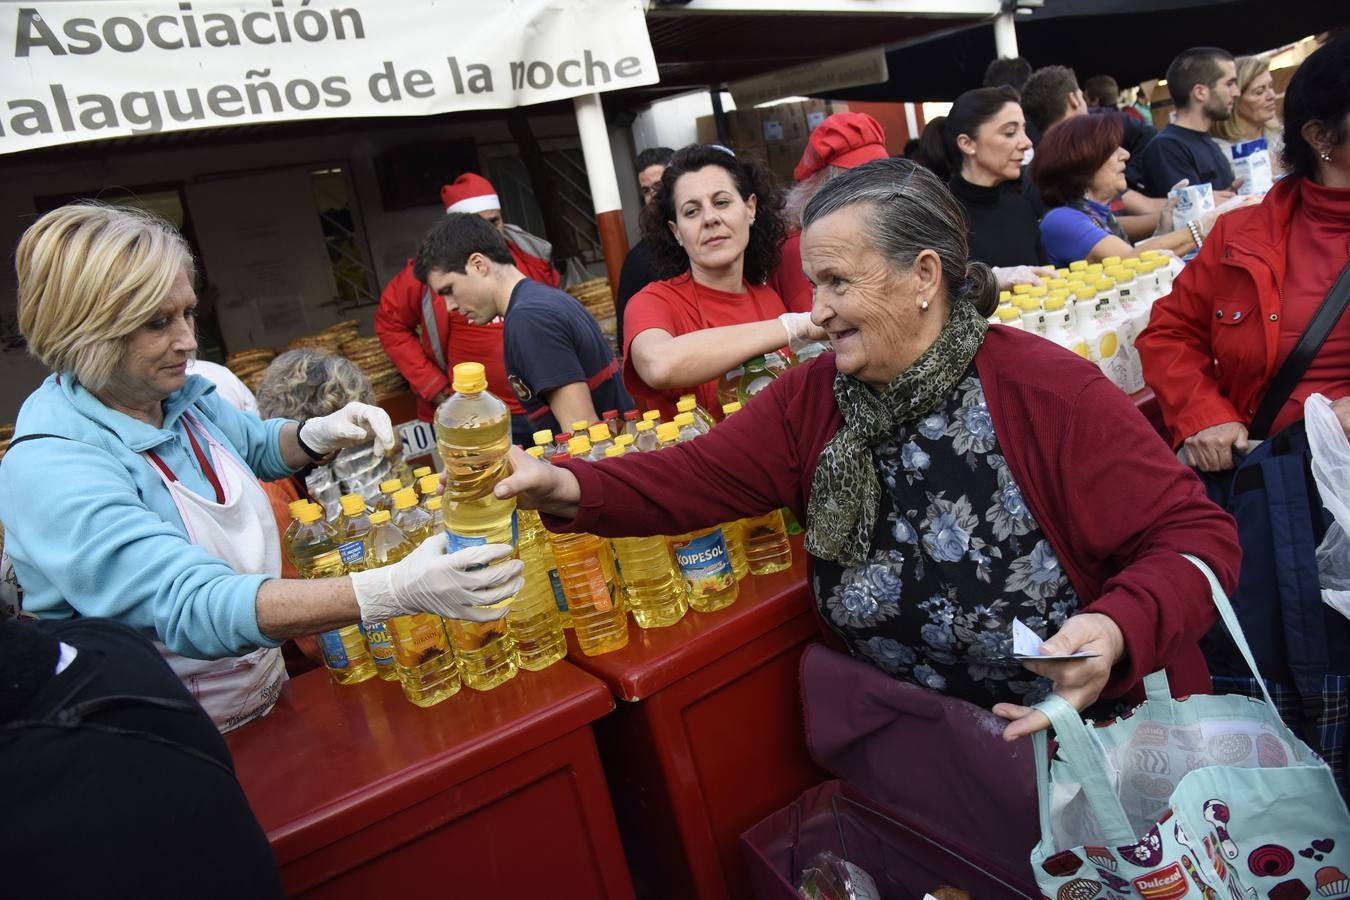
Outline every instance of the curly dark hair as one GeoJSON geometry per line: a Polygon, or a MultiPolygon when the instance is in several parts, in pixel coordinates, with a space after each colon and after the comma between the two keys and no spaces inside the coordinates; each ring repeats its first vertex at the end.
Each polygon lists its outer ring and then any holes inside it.
{"type": "Polygon", "coordinates": [[[786,234],[782,194],[774,187],[771,177],[762,165],[747,155],[738,156],[718,145],[691,145],[676,151],[667,165],[655,198],[643,208],[640,219],[644,238],[652,251],[655,272],[660,279],[672,278],[689,270],[690,264],[687,253],[676,241],[668,226],[675,218],[673,193],[675,184],[681,176],[713,165],[725,169],[731,177],[742,200],[757,197],[755,219],[744,254],[743,278],[754,284],[762,284],[778,263],[780,245],[786,234]]]}

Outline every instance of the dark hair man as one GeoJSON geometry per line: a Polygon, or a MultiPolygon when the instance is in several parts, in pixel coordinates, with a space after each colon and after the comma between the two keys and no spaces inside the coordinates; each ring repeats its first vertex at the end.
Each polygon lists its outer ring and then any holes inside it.
{"type": "Polygon", "coordinates": [[[1144,192],[1153,197],[1164,197],[1183,178],[1192,185],[1210,184],[1214,190],[1216,204],[1233,196],[1233,174],[1229,162],[1208,135],[1211,123],[1229,118],[1239,91],[1234,59],[1227,51],[1212,47],[1198,47],[1185,50],[1170,63],[1166,74],[1168,90],[1176,106],[1175,118],[1144,151],[1142,163],[1144,192]]]}
{"type": "Polygon", "coordinates": [[[987,66],[982,87],[996,87],[1008,85],[1020,92],[1032,73],[1032,67],[1029,61],[1019,56],[1010,58],[999,58],[992,61],[987,66]]]}
{"type": "Polygon", "coordinates": [[[413,263],[414,275],[474,325],[482,325],[503,318],[503,357],[509,383],[534,428],[561,431],[560,423],[600,421],[599,411],[632,409],[633,403],[623,386],[617,362],[598,324],[578,301],[562,291],[526,277],[518,268],[500,231],[477,215],[450,213],[430,230],[421,243],[413,263]]]}
{"type": "MultiPolygon", "coordinates": [[[[640,238],[630,250],[623,263],[615,305],[616,309],[618,346],[623,347],[623,316],[628,300],[653,281],[657,280],[649,247],[640,238]]],[[[652,202],[659,188],[667,164],[675,151],[666,146],[643,149],[634,160],[642,203],[644,207],[652,202]]]]}

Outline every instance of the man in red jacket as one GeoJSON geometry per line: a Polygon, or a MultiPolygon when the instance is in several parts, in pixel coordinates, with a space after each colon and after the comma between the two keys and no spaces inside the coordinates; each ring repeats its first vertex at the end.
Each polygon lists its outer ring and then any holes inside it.
{"type": "MultiPolygon", "coordinates": [[[[490,390],[509,406],[513,419],[513,441],[530,445],[530,425],[509,384],[503,358],[503,322],[499,319],[484,325],[473,325],[460,312],[448,312],[445,302],[414,276],[411,261],[384,287],[375,317],[375,331],[387,353],[418,397],[417,416],[431,422],[435,408],[450,394],[449,370],[458,362],[475,361],[485,365],[490,390]]],[[[550,243],[502,220],[500,202],[493,186],[478,174],[466,173],[442,188],[441,197],[448,213],[475,213],[502,231],[517,267],[530,278],[558,288],[561,279],[550,261],[550,243]]]]}

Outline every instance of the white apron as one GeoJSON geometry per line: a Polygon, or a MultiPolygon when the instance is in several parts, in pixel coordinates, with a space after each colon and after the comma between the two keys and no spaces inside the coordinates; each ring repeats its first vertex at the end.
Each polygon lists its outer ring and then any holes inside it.
{"type": "MultiPolygon", "coordinates": [[[[281,575],[281,547],[270,502],[254,475],[220,444],[191,415],[185,414],[185,430],[204,472],[212,482],[220,502],[203,497],[185,487],[152,450],[144,454],[164,480],[192,543],[241,574],[281,575]],[[193,431],[205,440],[211,453],[208,461],[193,431]]],[[[287,677],[282,653],[276,648],[261,648],[240,657],[200,660],[179,656],[156,640],[156,647],[223,733],[270,712],[287,677]]]]}

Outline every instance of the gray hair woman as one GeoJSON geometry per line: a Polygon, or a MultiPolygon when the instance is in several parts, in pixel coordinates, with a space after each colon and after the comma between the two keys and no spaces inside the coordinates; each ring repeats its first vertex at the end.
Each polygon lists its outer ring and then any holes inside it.
{"type": "Polygon", "coordinates": [[[1103,697],[1139,696],[1142,675],[1164,667],[1179,694],[1208,690],[1208,674],[1197,643],[1215,618],[1205,577],[1179,554],[1187,551],[1205,560],[1229,587],[1237,576],[1238,554],[1234,527],[1122,394],[1094,366],[1034,335],[985,322],[996,302],[995,278],[985,265],[970,261],[962,208],[932,173],[908,160],[886,159],[865,164],[828,181],[804,211],[801,247],[805,270],[815,287],[813,322],[829,333],[834,352],[791,370],[713,432],[664,451],[592,463],[543,464],[517,452],[514,473],[496,491],[545,512],[548,527],[616,536],[678,533],[787,506],[805,523],[816,599],[823,621],[853,654],[891,675],[983,705],[1011,721],[1004,734],[1010,740],[1047,724],[1027,706],[1052,689],[1081,709],[1103,697]],[[1046,655],[1090,651],[1092,658],[1019,664],[1010,660],[1014,618],[1041,634],[1046,655]]]}
{"type": "Polygon", "coordinates": [[[30,350],[53,371],[24,403],[0,472],[0,515],[26,609],[46,618],[97,616],[115,619],[158,641],[166,658],[224,731],[265,714],[276,701],[284,675],[276,648],[283,639],[421,610],[457,617],[498,617],[476,607],[504,599],[518,588],[515,565],[492,567],[503,576],[494,587],[468,569],[484,559],[445,554],[445,542],[432,539],[396,566],[348,575],[300,580],[281,578],[281,552],[268,501],[255,480],[282,478],[347,446],[394,443],[388,415],[358,402],[301,422],[244,414],[220,399],[209,382],[185,369],[196,349],[193,265],[186,243],[168,224],[146,213],[79,202],[48,212],[27,229],[17,247],[18,318],[30,350]]]}

